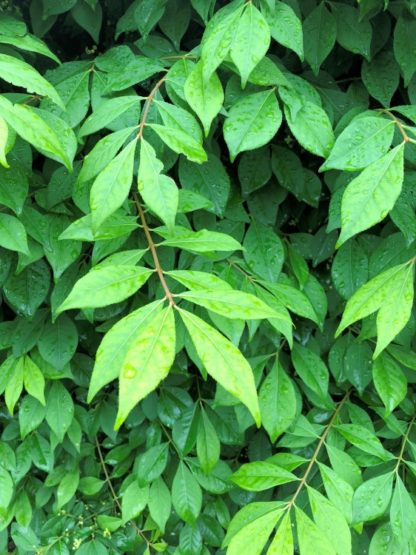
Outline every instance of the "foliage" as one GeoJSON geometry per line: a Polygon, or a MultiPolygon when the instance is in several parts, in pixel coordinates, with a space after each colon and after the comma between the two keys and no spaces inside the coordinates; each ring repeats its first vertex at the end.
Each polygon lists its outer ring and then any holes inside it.
{"type": "Polygon", "coordinates": [[[413,291],[416,250],[416,7],[413,0],[359,1],[281,0],[35,0],[0,4],[0,289],[0,392],[2,396],[0,454],[0,553],[56,555],[154,554],[303,555],[394,554],[416,553],[416,447],[414,383],[416,366],[413,291]]]}

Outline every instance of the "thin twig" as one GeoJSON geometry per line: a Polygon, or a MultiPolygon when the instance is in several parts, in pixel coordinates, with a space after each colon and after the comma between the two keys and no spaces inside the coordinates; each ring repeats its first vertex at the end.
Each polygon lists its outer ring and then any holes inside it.
{"type": "Polygon", "coordinates": [[[136,192],[133,192],[134,199],[140,218],[142,225],[149,247],[160,282],[165,292],[166,298],[171,306],[174,306],[175,304],[172,294],[166,282],[164,275],[157,253],[156,248],[151,235],[145,216],[144,212],[136,192]]]}
{"type": "Polygon", "coordinates": [[[150,107],[158,90],[164,82],[167,76],[165,76],[159,80],[153,88],[147,98],[145,104],[141,118],[139,126],[137,138],[140,139],[143,135],[143,130],[146,124],[147,119],[150,107]]]}
{"type": "Polygon", "coordinates": [[[399,467],[403,460],[403,457],[405,449],[409,436],[412,427],[415,421],[416,417],[416,416],[413,416],[409,424],[405,435],[404,435],[401,447],[396,466],[394,470],[397,474],[399,467]]]}

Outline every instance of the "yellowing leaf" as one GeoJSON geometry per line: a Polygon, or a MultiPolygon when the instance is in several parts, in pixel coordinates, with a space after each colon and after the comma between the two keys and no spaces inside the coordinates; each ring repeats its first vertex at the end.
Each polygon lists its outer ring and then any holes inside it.
{"type": "Polygon", "coordinates": [[[347,186],[342,198],[341,215],[342,229],[337,245],[341,245],[352,236],[382,221],[393,207],[402,189],[404,166],[404,144],[400,144],[378,160],[374,162],[369,166],[347,186]]]}
{"type": "Polygon", "coordinates": [[[115,429],[119,428],[137,403],[157,387],[162,380],[166,377],[173,363],[175,355],[175,325],[172,306],[170,306],[159,312],[153,313],[144,326],[140,327],[129,347],[120,369],[119,382],[119,406],[115,425],[115,429]]]}
{"type": "Polygon", "coordinates": [[[196,350],[206,370],[221,386],[247,406],[258,426],[261,420],[255,384],[251,367],[238,349],[228,340],[214,328],[198,317],[187,311],[180,309],[180,315],[190,335],[196,350]]]}

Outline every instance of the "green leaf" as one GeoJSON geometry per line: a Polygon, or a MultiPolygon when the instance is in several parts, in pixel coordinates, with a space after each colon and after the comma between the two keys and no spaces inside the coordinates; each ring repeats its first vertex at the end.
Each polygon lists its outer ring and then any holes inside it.
{"type": "Polygon", "coordinates": [[[332,546],[336,546],[337,553],[344,555],[351,555],[351,533],[346,520],[341,512],[320,493],[315,489],[308,487],[308,496],[314,521],[323,534],[329,539],[332,546]]]}
{"type": "Polygon", "coordinates": [[[155,151],[151,145],[143,139],[141,139],[140,154],[140,162],[138,174],[138,188],[141,195],[147,206],[166,224],[169,229],[173,228],[175,224],[175,220],[178,204],[178,189],[172,178],[161,174],[164,165],[158,159],[155,151]]]}
{"type": "Polygon", "coordinates": [[[95,308],[109,305],[123,300],[134,294],[147,280],[153,272],[149,269],[136,266],[112,265],[102,267],[94,268],[83,277],[77,281],[73,288],[65,300],[56,311],[57,314],[75,308],[95,308]]]}
{"type": "Polygon", "coordinates": [[[279,276],[284,260],[284,251],[282,242],[279,236],[275,234],[271,228],[253,219],[246,233],[243,244],[244,250],[243,254],[247,263],[254,272],[262,278],[272,282],[276,282],[279,276]]]}
{"type": "Polygon", "coordinates": [[[180,461],[173,480],[172,489],[172,500],[173,506],[179,517],[186,522],[190,524],[194,524],[200,513],[202,504],[202,491],[197,481],[194,476],[183,461],[180,461]]]}
{"type": "Polygon", "coordinates": [[[266,18],[270,27],[271,36],[276,41],[282,45],[294,51],[299,57],[302,62],[304,58],[304,51],[302,25],[300,20],[290,5],[277,0],[271,10],[266,10],[266,18]]]}
{"type": "Polygon", "coordinates": [[[233,105],[230,110],[224,125],[224,138],[229,150],[231,161],[234,161],[237,155],[241,152],[258,148],[269,142],[277,132],[282,122],[282,114],[278,104],[274,90],[271,89],[244,96],[233,105]]]}
{"type": "Polygon", "coordinates": [[[37,429],[44,419],[46,412],[46,408],[36,399],[28,394],[22,401],[19,408],[19,425],[21,438],[24,439],[31,432],[37,429]]]}
{"type": "Polygon", "coordinates": [[[7,149],[8,151],[9,133],[9,129],[7,123],[4,118],[0,117],[0,164],[5,168],[9,168],[9,165],[6,159],[7,149]]]}
{"type": "Polygon", "coordinates": [[[121,503],[122,507],[122,517],[125,522],[135,519],[143,511],[147,504],[149,496],[149,487],[140,487],[136,481],[133,481],[126,489],[123,494],[121,503]]]}
{"type": "Polygon", "coordinates": [[[78,343],[78,334],[76,326],[70,318],[65,315],[61,315],[54,323],[48,323],[44,329],[38,343],[39,352],[45,360],[61,371],[66,364],[70,361],[76,350],[78,343]]]}
{"type": "Polygon", "coordinates": [[[342,227],[338,245],[340,245],[354,235],[382,221],[393,207],[400,194],[403,182],[404,164],[404,144],[400,144],[381,158],[369,166],[357,177],[350,182],[345,191],[342,198],[341,215],[342,227]]]}
{"type": "Polygon", "coordinates": [[[0,213],[0,246],[13,251],[21,252],[25,254],[29,254],[26,231],[21,222],[15,217],[4,213],[0,213]]]}
{"type": "Polygon", "coordinates": [[[396,59],[401,69],[404,80],[405,87],[407,87],[416,70],[416,62],[413,55],[409,55],[409,46],[416,31],[416,21],[407,16],[405,12],[397,20],[394,30],[393,50],[396,59]]]}
{"type": "Polygon", "coordinates": [[[234,38],[236,27],[240,18],[243,8],[242,4],[235,9],[233,4],[230,7],[226,6],[217,12],[215,16],[209,23],[202,39],[201,61],[203,69],[203,79],[207,82],[218,67],[223,61],[228,53],[234,38]]]}
{"type": "Polygon", "coordinates": [[[13,495],[14,487],[12,479],[8,471],[1,466],[0,467],[0,512],[4,512],[8,507],[13,495]]]}
{"type": "Polygon", "coordinates": [[[232,475],[231,480],[240,487],[249,491],[262,491],[282,484],[289,483],[298,479],[294,474],[276,465],[262,461],[261,461],[244,464],[232,475]]]}
{"type": "Polygon", "coordinates": [[[403,283],[403,275],[407,276],[409,269],[407,264],[400,264],[390,268],[379,274],[358,289],[348,301],[343,314],[341,322],[337,330],[336,337],[347,327],[356,321],[369,315],[380,309],[389,299],[396,289],[396,284],[403,283]]]}
{"type": "Polygon", "coordinates": [[[356,523],[371,521],[383,516],[389,504],[392,495],[393,473],[390,472],[367,480],[360,485],[354,493],[353,502],[353,522],[356,523]]]}
{"type": "Polygon", "coordinates": [[[331,543],[327,537],[318,527],[302,510],[295,506],[295,511],[299,548],[302,555],[315,555],[318,553],[321,555],[337,555],[337,549],[331,545],[331,543]]]}
{"type": "Polygon", "coordinates": [[[205,132],[205,136],[208,136],[213,119],[218,115],[222,107],[224,95],[220,79],[214,71],[208,80],[204,80],[203,75],[203,67],[202,62],[198,62],[192,69],[184,85],[184,92],[186,100],[190,106],[198,116],[203,126],[205,132]]]}
{"type": "Polygon", "coordinates": [[[296,416],[296,396],[294,386],[292,381],[284,371],[280,364],[277,361],[273,366],[270,372],[266,377],[261,386],[259,394],[259,400],[262,422],[265,429],[270,436],[270,440],[274,443],[277,439],[292,423],[296,416]]]}
{"type": "Polygon", "coordinates": [[[157,133],[164,143],[174,151],[180,154],[184,154],[188,160],[198,163],[204,163],[207,159],[207,155],[200,143],[195,138],[181,130],[179,127],[169,127],[158,124],[147,124],[151,128],[157,133]]]}
{"type": "Polygon", "coordinates": [[[171,498],[170,491],[161,477],[159,478],[153,482],[150,487],[148,505],[150,514],[152,518],[156,523],[162,532],[165,530],[165,527],[171,513],[171,498]]]}
{"type": "Polygon", "coordinates": [[[385,107],[389,107],[391,100],[399,85],[400,75],[399,68],[391,51],[387,50],[379,53],[370,63],[366,61],[363,64],[361,74],[363,82],[371,96],[377,100],[385,107]]]}
{"type": "Polygon", "coordinates": [[[305,59],[309,64],[316,76],[319,72],[320,67],[331,51],[335,43],[337,33],[336,24],[336,19],[326,7],[325,2],[321,2],[318,6],[311,11],[303,24],[304,46],[305,59]]]}
{"type": "Polygon", "coordinates": [[[396,362],[389,355],[382,353],[373,363],[373,378],[375,387],[386,408],[388,414],[392,412],[406,396],[407,390],[407,382],[406,377],[396,362]]]}
{"type": "Polygon", "coordinates": [[[293,110],[287,108],[285,103],[285,112],[286,120],[292,133],[300,144],[308,151],[319,156],[326,157],[328,156],[334,144],[335,139],[331,124],[327,114],[321,107],[312,102],[305,101],[293,117],[293,110]]]}
{"type": "Polygon", "coordinates": [[[60,107],[65,110],[65,107],[55,88],[30,65],[23,61],[15,57],[4,54],[0,54],[0,72],[2,79],[14,85],[25,88],[28,92],[48,97],[60,107]]]}
{"type": "Polygon", "coordinates": [[[169,454],[168,443],[161,443],[154,446],[144,453],[140,454],[135,463],[135,469],[139,484],[142,487],[152,482],[160,476],[164,471],[168,462],[169,454]]]}
{"type": "Polygon", "coordinates": [[[92,218],[92,226],[95,232],[102,223],[122,205],[126,199],[130,190],[133,177],[133,170],[134,158],[137,141],[137,138],[128,144],[97,176],[92,186],[90,193],[90,203],[92,218]]]}
{"type": "Polygon", "coordinates": [[[394,131],[394,121],[383,117],[372,115],[355,117],[350,124],[345,128],[337,138],[335,143],[325,163],[321,166],[320,170],[339,169],[350,171],[360,170],[370,165],[384,155],[388,150],[393,139],[394,131]]]}
{"type": "Polygon", "coordinates": [[[51,429],[55,434],[61,443],[72,422],[74,414],[74,404],[70,395],[65,387],[59,382],[54,382],[47,395],[46,410],[46,419],[51,429]]]}
{"type": "Polygon", "coordinates": [[[208,475],[218,462],[220,455],[220,444],[216,430],[207,413],[204,409],[201,409],[198,425],[196,444],[197,455],[202,469],[208,475]]]}
{"type": "Polygon", "coordinates": [[[195,270],[172,270],[165,273],[192,291],[219,290],[224,291],[226,290],[231,291],[232,289],[231,285],[227,282],[215,275],[207,272],[203,272],[195,270]]]}
{"type": "Polygon", "coordinates": [[[285,314],[278,314],[271,308],[258,298],[253,295],[239,291],[224,289],[225,290],[216,289],[212,291],[192,291],[178,294],[179,297],[192,302],[231,319],[255,319],[272,318],[278,316],[284,318],[285,314]]]}
{"type": "Polygon", "coordinates": [[[131,343],[120,368],[119,387],[119,406],[115,426],[115,430],[120,427],[136,404],[148,394],[156,388],[167,375],[173,363],[175,355],[175,325],[172,307],[170,306],[160,312],[152,314],[151,318],[147,320],[146,325],[140,328],[131,343]]]}
{"type": "Polygon", "coordinates": [[[274,527],[280,518],[284,510],[281,502],[275,501],[273,502],[258,502],[250,503],[238,511],[234,516],[228,527],[227,534],[223,542],[223,547],[228,546],[227,551],[227,555],[260,555],[274,527]]]}
{"type": "Polygon", "coordinates": [[[100,344],[96,354],[94,367],[89,386],[88,401],[89,403],[100,389],[119,376],[121,366],[131,346],[135,340],[136,335],[154,314],[159,312],[163,301],[159,300],[142,307],[132,312],[117,322],[106,334],[100,344]]]}
{"type": "Polygon", "coordinates": [[[342,245],[335,256],[333,262],[331,269],[331,277],[337,291],[346,300],[350,298],[368,279],[369,266],[369,262],[367,254],[358,242],[351,240],[342,245]]]}
{"type": "Polygon", "coordinates": [[[359,8],[344,4],[338,3],[334,5],[337,28],[337,40],[340,45],[347,50],[355,54],[360,54],[368,60],[371,59],[371,55],[370,50],[372,38],[372,24],[366,19],[360,18],[359,8]]]}
{"type": "Polygon", "coordinates": [[[58,486],[56,495],[57,499],[57,509],[60,509],[70,501],[73,497],[78,487],[79,481],[79,469],[71,472],[66,473],[61,481],[58,486]]]}
{"type": "Polygon", "coordinates": [[[76,551],[77,555],[108,555],[108,551],[104,545],[97,540],[91,540],[93,541],[88,541],[82,544],[80,548],[76,551]]]}
{"type": "MultiPolygon", "coordinates": [[[[18,36],[0,35],[0,43],[4,44],[8,44],[16,47],[20,49],[25,51],[37,53],[47,57],[59,64],[61,63],[54,53],[52,52],[44,42],[34,35],[28,34],[23,35],[25,36],[18,36]]],[[[46,96],[50,96],[49,94],[46,96]]]]}
{"type": "Polygon", "coordinates": [[[171,233],[161,227],[154,230],[159,234],[166,238],[160,245],[177,247],[182,249],[200,253],[220,251],[234,251],[242,248],[239,242],[227,234],[211,231],[204,229],[195,232],[189,229],[178,226],[177,225],[171,233]]]}
{"type": "Polygon", "coordinates": [[[390,522],[393,533],[402,545],[410,541],[413,535],[412,531],[413,531],[416,525],[416,511],[413,499],[411,497],[398,473],[397,476],[390,508],[390,522]]]}
{"type": "Polygon", "coordinates": [[[414,293],[414,265],[412,261],[402,272],[397,275],[389,295],[383,303],[377,315],[377,343],[374,355],[375,359],[385,348],[400,332],[405,326],[410,318],[413,305],[414,293]]]}
{"type": "Polygon", "coordinates": [[[260,413],[254,379],[251,367],[238,349],[215,329],[196,316],[187,311],[180,309],[180,315],[190,335],[198,355],[207,371],[221,386],[247,406],[257,425],[260,425],[260,413]]]}
{"type": "Polygon", "coordinates": [[[393,457],[389,452],[385,450],[377,436],[366,428],[357,424],[341,424],[336,426],[336,428],[341,434],[346,439],[353,445],[364,451],[377,457],[384,461],[389,460],[393,457]]]}
{"type": "Polygon", "coordinates": [[[232,41],[230,51],[230,57],[239,70],[242,88],[246,86],[247,80],[251,72],[265,55],[268,50],[270,43],[270,31],[267,22],[259,10],[251,2],[246,4],[232,41]]]}
{"type": "Polygon", "coordinates": [[[328,405],[328,393],[329,373],[326,366],[319,356],[309,349],[300,345],[295,343],[292,350],[292,361],[297,373],[305,384],[309,388],[316,394],[318,398],[324,405],[328,405]]]}
{"type": "Polygon", "coordinates": [[[294,551],[294,544],[291,521],[290,512],[287,511],[286,513],[280,521],[277,527],[276,532],[274,536],[267,552],[267,555],[293,555],[294,551]]]}

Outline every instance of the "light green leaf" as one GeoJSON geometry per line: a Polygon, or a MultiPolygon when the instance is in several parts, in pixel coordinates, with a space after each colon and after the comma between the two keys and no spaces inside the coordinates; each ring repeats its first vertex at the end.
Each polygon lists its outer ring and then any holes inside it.
{"type": "Polygon", "coordinates": [[[8,507],[13,495],[14,488],[13,481],[8,471],[0,465],[0,512],[5,511],[8,507]]]}
{"type": "Polygon", "coordinates": [[[117,322],[106,334],[100,344],[96,354],[94,367],[90,382],[88,396],[89,403],[100,389],[119,376],[121,366],[140,329],[147,324],[149,319],[155,314],[159,312],[162,306],[162,299],[148,304],[132,312],[117,322]]]}
{"type": "Polygon", "coordinates": [[[290,5],[278,0],[274,3],[273,10],[266,10],[266,18],[270,27],[271,35],[275,41],[297,53],[302,62],[304,58],[304,55],[302,25],[300,20],[290,5]]]}
{"type": "Polygon", "coordinates": [[[148,208],[152,211],[166,224],[169,229],[173,228],[175,224],[175,220],[178,204],[178,189],[172,178],[161,174],[163,167],[163,163],[158,160],[154,148],[146,141],[142,137],[140,149],[140,162],[138,174],[138,188],[140,193],[148,208]]]}
{"type": "Polygon", "coordinates": [[[120,207],[126,199],[130,190],[133,177],[133,166],[137,139],[134,139],[98,174],[92,186],[90,193],[90,203],[92,218],[92,225],[95,232],[103,222],[120,207]]]}
{"type": "Polygon", "coordinates": [[[197,481],[194,476],[183,461],[180,461],[172,484],[172,502],[175,510],[181,519],[190,524],[194,524],[200,513],[202,504],[202,491],[197,481]]]}
{"type": "Polygon", "coordinates": [[[210,291],[192,291],[178,294],[179,297],[192,302],[231,319],[260,319],[278,317],[284,318],[285,314],[278,314],[257,297],[253,295],[239,291],[226,289],[222,290],[217,289],[210,291]]]}
{"type": "Polygon", "coordinates": [[[358,424],[341,424],[336,426],[336,428],[341,434],[346,439],[353,445],[364,451],[377,457],[385,461],[390,460],[394,457],[386,450],[385,450],[382,444],[376,435],[365,427],[358,424]]]}
{"type": "Polygon", "coordinates": [[[295,418],[297,406],[295,390],[292,382],[278,362],[276,362],[273,366],[270,372],[266,377],[261,386],[259,394],[259,400],[263,425],[270,437],[270,440],[274,443],[281,434],[291,425],[295,418]]]}
{"type": "Polygon", "coordinates": [[[267,552],[267,555],[294,555],[294,543],[292,529],[291,519],[289,510],[287,511],[279,523],[277,527],[276,532],[271,543],[267,552]]]}
{"type": "Polygon", "coordinates": [[[119,428],[137,403],[157,387],[162,380],[166,377],[173,363],[175,355],[175,325],[172,306],[170,306],[159,312],[153,313],[147,321],[145,326],[140,327],[129,347],[120,369],[119,386],[119,406],[115,425],[115,429],[119,428]]]}
{"type": "Polygon", "coordinates": [[[410,541],[413,536],[413,532],[416,526],[416,511],[414,502],[398,473],[397,475],[390,509],[390,522],[393,533],[402,545],[410,541]]]}
{"type": "Polygon", "coordinates": [[[150,515],[163,533],[164,529],[171,513],[171,497],[169,488],[166,485],[162,478],[159,478],[153,482],[150,487],[148,505],[150,515]]]}
{"type": "Polygon", "coordinates": [[[0,213],[0,246],[13,251],[21,252],[25,254],[29,254],[29,249],[28,247],[26,230],[20,221],[15,217],[4,213],[0,213]]]}
{"type": "Polygon", "coordinates": [[[377,357],[372,366],[374,385],[386,408],[388,414],[392,412],[406,396],[407,390],[407,382],[406,377],[400,367],[389,355],[382,353],[377,357]]]}
{"type": "Polygon", "coordinates": [[[190,335],[198,355],[207,371],[221,386],[247,406],[257,424],[260,425],[260,412],[252,369],[241,353],[234,345],[215,329],[199,318],[187,311],[180,309],[180,315],[190,335]]]}
{"type": "MultiPolygon", "coordinates": [[[[0,43],[4,44],[8,44],[16,47],[20,49],[25,51],[37,53],[45,56],[51,59],[59,64],[61,63],[57,57],[48,47],[44,42],[34,35],[28,34],[23,35],[25,36],[20,36],[4,35],[0,34],[0,43]]],[[[50,94],[46,95],[50,97],[50,94]]]]}
{"type": "MultiPolygon", "coordinates": [[[[43,154],[55,160],[62,162],[68,170],[72,170],[72,161],[70,155],[66,150],[65,146],[53,128],[33,109],[25,105],[3,105],[2,98],[0,98],[0,115],[7,121],[8,125],[14,129],[18,135],[31,144],[43,154]]],[[[59,118],[54,118],[55,122],[59,118]]]]}
{"type": "Polygon", "coordinates": [[[410,318],[413,305],[414,293],[414,264],[412,261],[403,271],[396,275],[394,285],[382,305],[377,315],[377,343],[374,355],[375,359],[385,348],[400,332],[405,326],[410,318]]]}
{"type": "Polygon", "coordinates": [[[267,22],[259,10],[255,7],[253,3],[249,2],[245,6],[242,16],[239,20],[238,25],[231,44],[230,53],[230,57],[239,70],[242,88],[246,86],[247,80],[250,74],[267,52],[270,44],[270,31],[267,22]]]}
{"type": "Polygon", "coordinates": [[[61,443],[72,422],[74,414],[74,404],[70,395],[64,385],[60,382],[54,382],[47,395],[46,410],[46,421],[61,443]]]}
{"type": "Polygon", "coordinates": [[[19,408],[19,425],[21,438],[23,439],[40,425],[44,419],[46,412],[46,408],[36,399],[28,394],[21,402],[19,408]]]}
{"type": "Polygon", "coordinates": [[[377,160],[387,152],[393,139],[394,131],[394,124],[393,120],[374,115],[357,116],[341,133],[337,138],[335,143],[325,163],[321,166],[320,171],[332,169],[339,169],[349,171],[361,170],[377,160]]]}
{"type": "Polygon", "coordinates": [[[282,122],[282,114],[278,104],[274,90],[270,89],[265,91],[249,94],[238,100],[231,108],[224,125],[224,138],[229,150],[231,161],[234,161],[238,153],[249,150],[253,150],[262,146],[269,142],[277,132],[282,122]]]}
{"type": "Polygon", "coordinates": [[[315,489],[308,487],[307,490],[313,517],[314,520],[323,535],[329,539],[332,546],[336,548],[337,555],[351,555],[351,533],[347,522],[342,513],[321,494],[315,489]]]}
{"type": "Polygon", "coordinates": [[[384,303],[388,302],[390,295],[394,294],[397,283],[403,283],[402,276],[408,273],[408,264],[401,264],[392,267],[376,276],[357,290],[354,294],[348,301],[343,314],[341,322],[336,332],[336,337],[347,327],[358,320],[364,318],[378,310],[384,303]]]}
{"type": "Polygon", "coordinates": [[[213,274],[194,270],[172,270],[165,273],[189,289],[193,291],[215,290],[228,291],[232,290],[231,285],[227,282],[213,274]]]}
{"type": "Polygon", "coordinates": [[[226,6],[217,12],[215,16],[209,23],[205,31],[202,41],[201,61],[203,68],[203,79],[207,82],[211,76],[227,55],[233,41],[236,29],[243,7],[241,4],[235,9],[231,9],[226,6]]]}
{"type": "Polygon", "coordinates": [[[122,507],[122,517],[125,522],[135,519],[143,511],[147,504],[149,496],[149,490],[148,486],[144,487],[140,487],[136,481],[133,481],[126,489],[123,494],[121,503],[122,507]]]}
{"type": "Polygon", "coordinates": [[[160,244],[166,246],[172,246],[195,252],[233,251],[242,249],[240,243],[230,236],[226,234],[203,229],[196,232],[180,226],[176,226],[171,234],[162,228],[157,228],[155,232],[161,235],[166,239],[160,244]]]}
{"type": "Polygon", "coordinates": [[[23,61],[15,57],[4,54],[0,54],[0,74],[2,79],[16,86],[22,87],[29,92],[48,97],[60,107],[65,110],[65,106],[54,87],[30,65],[23,61]]]}
{"type": "Polygon", "coordinates": [[[371,521],[383,516],[389,504],[392,495],[393,473],[390,472],[367,480],[360,485],[354,493],[353,502],[353,522],[356,523],[371,521]]]}
{"type": "Polygon", "coordinates": [[[314,103],[309,101],[305,101],[297,112],[295,116],[292,116],[293,112],[285,106],[285,116],[290,129],[298,142],[308,151],[319,156],[325,157],[329,154],[334,143],[335,139],[331,124],[328,115],[321,107],[314,103]]]}
{"type": "Polygon", "coordinates": [[[227,555],[260,555],[274,527],[280,518],[284,510],[283,503],[275,501],[273,502],[256,502],[246,505],[235,514],[229,525],[226,536],[223,542],[223,547],[227,547],[227,555]]]}
{"type": "Polygon", "coordinates": [[[68,296],[56,311],[56,315],[68,309],[79,308],[95,308],[109,305],[114,303],[119,302],[132,295],[145,283],[152,273],[152,271],[146,268],[135,266],[121,266],[107,266],[94,268],[84,276],[78,280],[68,296]]]}
{"type": "Polygon", "coordinates": [[[337,555],[337,551],[335,547],[333,547],[327,537],[318,527],[302,510],[295,506],[295,510],[298,540],[300,553],[303,555],[315,555],[319,553],[319,555],[337,555]]]}
{"type": "Polygon", "coordinates": [[[156,124],[148,124],[148,127],[152,128],[159,136],[165,144],[173,150],[173,151],[186,156],[188,160],[198,163],[202,163],[207,160],[207,155],[200,143],[193,137],[179,128],[175,127],[168,127],[164,125],[156,124]]]}
{"type": "Polygon", "coordinates": [[[139,105],[141,97],[134,95],[126,95],[103,100],[98,107],[84,122],[78,133],[79,137],[83,137],[94,133],[108,126],[113,121],[135,105],[139,105]]]}
{"type": "Polygon", "coordinates": [[[382,221],[393,207],[401,192],[404,173],[404,144],[401,144],[363,170],[361,174],[350,182],[345,191],[342,198],[341,215],[342,229],[337,245],[339,246],[354,235],[382,221]]]}
{"type": "Polygon", "coordinates": [[[244,464],[231,476],[231,480],[240,487],[249,491],[262,491],[282,484],[289,483],[298,479],[294,474],[274,464],[263,461],[244,464]]]}
{"type": "Polygon", "coordinates": [[[44,394],[45,384],[45,380],[41,370],[32,360],[29,356],[24,356],[24,372],[23,376],[24,386],[26,390],[30,395],[36,399],[43,405],[45,405],[45,398],[44,394]]]}
{"type": "Polygon", "coordinates": [[[224,95],[220,79],[219,79],[215,71],[206,82],[203,78],[203,66],[201,61],[194,66],[185,83],[184,90],[186,100],[190,106],[198,116],[204,128],[205,136],[208,136],[213,119],[217,116],[221,109],[224,99],[224,95]]]}
{"type": "Polygon", "coordinates": [[[9,136],[9,131],[7,123],[4,118],[0,117],[0,164],[5,168],[9,168],[9,165],[6,159],[6,152],[8,144],[9,136]]]}

